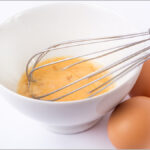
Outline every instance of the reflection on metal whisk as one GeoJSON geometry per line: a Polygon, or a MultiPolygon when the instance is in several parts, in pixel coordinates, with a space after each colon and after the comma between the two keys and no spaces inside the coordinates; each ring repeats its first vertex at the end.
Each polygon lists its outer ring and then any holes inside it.
{"type": "MultiPolygon", "coordinates": [[[[125,39],[133,38],[143,36],[150,35],[150,30],[146,32],[132,34],[115,36],[100,38],[85,39],[70,41],[65,42],[55,45],[52,46],[43,51],[36,54],[30,58],[27,64],[26,69],[26,74],[28,81],[28,88],[30,88],[31,81],[32,82],[34,82],[32,75],[35,71],[44,67],[58,63],[86,56],[90,56],[94,54],[96,54],[96,56],[91,58],[88,58],[72,64],[62,69],[67,69],[78,64],[88,61],[103,57],[120,51],[148,41],[150,41],[150,38],[145,39],[115,47],[98,51],[85,54],[69,58],[65,58],[65,59],[53,62],[37,67],[37,65],[45,55],[51,51],[59,50],[60,49],[69,48],[77,46],[87,45],[97,43],[106,42],[125,39]],[[29,66],[33,59],[35,59],[36,57],[36,60],[32,67],[30,71],[29,70],[29,66]],[[105,52],[104,54],[102,53],[105,52]]],[[[120,59],[107,66],[87,75],[79,79],[60,88],[56,90],[40,96],[33,96],[33,98],[40,99],[44,97],[48,96],[66,88],[78,82],[86,79],[93,76],[101,73],[108,70],[110,71],[103,76],[91,82],[84,85],[79,88],[74,90],[54,99],[49,99],[52,101],[56,101],[67,96],[84,88],[114,73],[118,73],[117,74],[107,81],[89,92],[91,95],[88,97],[92,97],[99,93],[109,86],[111,85],[118,80],[131,71],[135,68],[139,66],[149,59],[150,59],[150,52],[146,53],[143,53],[149,50],[150,50],[150,46],[147,47],[139,50],[130,55],[120,59]],[[123,65],[113,70],[110,69],[114,68],[119,65],[121,64],[123,65]],[[138,58],[135,56],[140,56],[138,58]],[[137,59],[132,60],[134,58],[135,58],[137,59]]]]}

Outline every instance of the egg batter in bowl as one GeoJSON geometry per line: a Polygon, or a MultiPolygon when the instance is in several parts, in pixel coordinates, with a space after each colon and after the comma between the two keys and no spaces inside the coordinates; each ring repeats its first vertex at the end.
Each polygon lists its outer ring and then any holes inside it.
{"type": "MultiPolygon", "coordinates": [[[[37,70],[33,73],[33,76],[34,82],[31,82],[30,87],[29,89],[28,85],[28,81],[25,72],[22,76],[19,82],[17,92],[23,96],[32,97],[32,95],[36,97],[43,95],[56,90],[62,87],[91,73],[102,67],[101,65],[93,64],[95,63],[89,61],[87,62],[81,63],[77,65],[71,67],[67,69],[63,69],[64,67],[79,61],[84,60],[80,58],[75,58],[77,59],[70,60],[63,62],[47,66],[37,70]]],[[[90,95],[89,91],[95,88],[103,83],[107,81],[112,77],[108,76],[103,79],[96,82],[78,91],[60,99],[57,101],[71,101],[84,99],[90,96],[90,95]]],[[[53,94],[42,98],[40,99],[44,100],[51,100],[68,93],[94,80],[99,78],[107,73],[106,71],[104,72],[96,75],[87,79],[81,81],[64,89],[53,94]]],[[[67,57],[58,57],[56,58],[51,58],[39,63],[37,66],[38,67],[45,64],[63,59],[67,57]]],[[[115,85],[111,85],[97,95],[107,92],[112,89],[115,85]]]]}

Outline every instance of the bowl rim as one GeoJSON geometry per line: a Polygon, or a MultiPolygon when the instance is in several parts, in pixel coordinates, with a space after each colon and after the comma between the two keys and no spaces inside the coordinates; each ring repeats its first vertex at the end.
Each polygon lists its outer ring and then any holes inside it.
{"type": "MultiPolygon", "coordinates": [[[[93,97],[81,99],[79,100],[61,101],[58,100],[58,101],[45,100],[37,99],[32,98],[21,95],[16,92],[11,90],[4,86],[5,85],[0,84],[0,86],[10,93],[15,95],[16,96],[20,98],[26,99],[26,101],[30,101],[43,103],[54,104],[59,104],[57,105],[64,104],[69,104],[86,102],[91,101],[98,98],[103,97],[111,93],[116,91],[127,82],[137,74],[141,69],[141,67],[137,67],[136,69],[135,67],[135,72],[131,74],[129,78],[124,82],[123,83],[116,86],[111,89],[107,92],[101,94],[93,97]]],[[[68,2],[64,1],[66,2],[56,2],[47,4],[43,4],[35,7],[29,8],[15,14],[16,15],[11,16],[6,19],[1,23],[0,22],[0,27],[4,25],[6,24],[4,23],[9,23],[15,18],[18,16],[22,16],[27,13],[32,13],[32,11],[42,8],[51,6],[56,5],[60,6],[61,5],[74,5],[74,4],[87,7],[96,7],[100,9],[104,12],[114,15],[126,22],[127,22],[127,20],[115,12],[115,11],[104,8],[100,6],[98,6],[94,4],[89,4],[72,1],[73,2],[68,2]]]]}

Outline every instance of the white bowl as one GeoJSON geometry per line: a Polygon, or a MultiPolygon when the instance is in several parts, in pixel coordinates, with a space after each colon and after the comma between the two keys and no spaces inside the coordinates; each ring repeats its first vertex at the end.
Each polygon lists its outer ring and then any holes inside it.
{"type": "MultiPolygon", "coordinates": [[[[84,100],[65,102],[56,102],[37,100],[19,95],[15,92],[19,78],[24,71],[27,60],[35,53],[53,44],[67,40],[102,36],[107,34],[111,35],[123,33],[126,33],[132,30],[130,25],[124,21],[118,15],[93,5],[88,5],[77,3],[62,2],[30,9],[22,13],[8,19],[7,21],[0,25],[0,48],[1,52],[0,59],[0,67],[1,71],[0,76],[0,94],[12,105],[21,112],[36,120],[38,120],[52,130],[56,132],[67,134],[75,133],[83,131],[91,127],[99,121],[105,114],[111,110],[126,96],[133,86],[140,72],[140,68],[136,69],[120,80],[116,87],[109,92],[96,97],[90,98],[84,100]]],[[[91,46],[84,48],[77,48],[69,50],[58,51],[55,53],[51,53],[51,57],[57,55],[76,55],[91,51],[91,46]]],[[[98,46],[94,46],[92,50],[97,50],[98,46]]]]}

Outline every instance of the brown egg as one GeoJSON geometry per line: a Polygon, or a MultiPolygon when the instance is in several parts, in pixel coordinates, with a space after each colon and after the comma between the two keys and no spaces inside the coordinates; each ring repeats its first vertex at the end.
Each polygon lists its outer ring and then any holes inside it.
{"type": "Polygon", "coordinates": [[[114,111],[113,111],[111,116],[108,122],[108,134],[109,138],[114,146],[119,149],[137,149],[150,148],[150,98],[140,96],[138,97],[134,97],[118,105],[114,111]]]}
{"type": "Polygon", "coordinates": [[[131,91],[130,94],[130,96],[146,96],[150,97],[150,60],[148,60],[148,61],[144,63],[141,73],[135,85],[131,91]]]}

